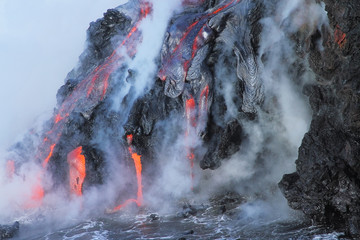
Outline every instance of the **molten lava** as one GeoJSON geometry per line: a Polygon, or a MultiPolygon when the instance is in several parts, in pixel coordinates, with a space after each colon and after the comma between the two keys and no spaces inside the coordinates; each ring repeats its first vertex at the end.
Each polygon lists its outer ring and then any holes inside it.
{"type": "Polygon", "coordinates": [[[190,99],[186,100],[185,112],[187,121],[187,135],[189,134],[191,127],[195,127],[196,126],[196,122],[195,105],[195,101],[193,97],[191,96],[190,95],[190,99]]]}
{"type": "Polygon", "coordinates": [[[187,153],[187,157],[190,163],[190,169],[191,185],[191,189],[193,189],[194,174],[193,171],[195,155],[194,156],[193,149],[189,146],[193,145],[191,137],[192,135],[191,133],[193,132],[196,126],[195,102],[194,98],[191,95],[190,97],[187,101],[186,99],[185,113],[187,122],[185,135],[187,140],[187,147],[186,151],[187,153]]]}
{"type": "Polygon", "coordinates": [[[70,192],[78,196],[82,196],[82,187],[84,180],[86,176],[86,162],[85,157],[82,153],[82,148],[81,146],[75,149],[67,155],[67,159],[69,166],[69,176],[70,192]]]}
{"type": "Polygon", "coordinates": [[[49,161],[52,156],[54,148],[55,148],[56,144],[52,144],[50,147],[50,151],[48,155],[45,160],[44,160],[42,165],[44,169],[45,168],[46,168],[47,165],[49,161]]]}
{"type": "MultiPolygon", "coordinates": [[[[84,112],[96,106],[99,102],[104,100],[108,90],[110,77],[113,72],[123,65],[125,57],[118,53],[128,53],[131,58],[136,54],[136,48],[142,40],[141,34],[138,28],[142,20],[148,16],[152,10],[152,5],[143,0],[140,4],[138,15],[130,31],[125,38],[121,41],[119,45],[105,61],[91,72],[88,76],[78,83],[70,95],[65,98],[54,117],[52,128],[45,134],[42,145],[39,146],[36,156],[42,163],[43,170],[45,170],[53,154],[54,149],[61,138],[67,119],[73,111],[84,112]]],[[[81,152],[81,147],[74,150],[73,154],[78,154],[75,162],[70,164],[74,170],[70,170],[71,186],[72,191],[77,195],[81,195],[81,187],[85,174],[85,160],[81,152]]],[[[44,194],[41,182],[41,176],[39,182],[34,188],[32,200],[41,200],[44,194]]],[[[137,172],[140,171],[140,183],[141,181],[141,168],[138,167],[139,161],[135,160],[137,172]]],[[[44,175],[46,171],[42,171],[39,175],[44,175]]],[[[28,205],[32,206],[33,204],[28,205]]]]}
{"type": "MultiPolygon", "coordinates": [[[[169,42],[169,46],[162,59],[162,65],[158,73],[158,76],[161,80],[166,81],[165,90],[169,97],[178,97],[184,90],[189,70],[201,48],[203,48],[213,33],[208,24],[209,20],[214,16],[228,9],[241,1],[242,0],[228,0],[215,9],[213,9],[202,15],[197,15],[189,19],[187,15],[180,18],[174,24],[178,29],[174,30],[170,30],[170,34],[174,34],[174,38],[180,32],[184,32],[179,39],[179,41],[169,42]],[[189,23],[188,27],[184,28],[184,23],[189,23]],[[189,54],[187,49],[191,49],[191,54],[189,54]]],[[[209,84],[206,84],[196,102],[192,95],[185,103],[186,131],[185,135],[187,144],[187,157],[190,162],[192,183],[194,178],[193,169],[195,157],[194,150],[189,146],[193,145],[191,137],[195,134],[190,134],[198,126],[198,132],[202,131],[206,126],[208,111],[209,88],[209,84]],[[196,106],[198,106],[198,115],[196,118],[196,106]]],[[[204,1],[183,1],[184,5],[195,3],[196,4],[202,4],[204,1]]],[[[192,92],[190,89],[188,92],[192,92]]],[[[205,79],[207,81],[211,80],[205,79]]]]}
{"type": "MultiPolygon", "coordinates": [[[[209,27],[207,25],[210,18],[215,15],[229,8],[233,4],[237,4],[242,0],[230,0],[227,4],[223,5],[211,12],[209,12],[200,17],[195,17],[192,24],[187,28],[179,41],[167,57],[159,71],[158,75],[161,80],[165,81],[170,74],[169,70],[171,65],[174,64],[181,63],[184,74],[183,79],[180,81],[185,81],[187,74],[192,62],[198,51],[203,45],[206,40],[204,37],[208,34],[204,34],[205,29],[209,27]],[[185,56],[187,52],[183,48],[187,48],[189,43],[190,43],[192,47],[191,58],[185,56]],[[199,41],[201,38],[203,41],[199,41]]],[[[202,1],[184,1],[183,4],[194,2],[201,5],[202,1]]]]}
{"type": "Polygon", "coordinates": [[[128,149],[131,156],[134,162],[136,174],[137,182],[137,198],[135,199],[129,199],[124,202],[113,209],[109,212],[114,212],[118,211],[129,204],[133,202],[137,204],[137,206],[141,206],[143,202],[142,183],[142,171],[141,156],[134,152],[131,145],[133,140],[133,136],[134,135],[131,134],[127,135],[127,142],[129,146],[128,149]]]}

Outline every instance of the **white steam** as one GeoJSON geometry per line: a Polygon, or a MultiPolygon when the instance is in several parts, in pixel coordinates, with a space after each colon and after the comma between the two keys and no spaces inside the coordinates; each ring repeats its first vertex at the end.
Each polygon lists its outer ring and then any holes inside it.
{"type": "Polygon", "coordinates": [[[142,42],[138,47],[137,55],[130,65],[130,69],[134,69],[138,73],[135,84],[135,87],[137,95],[140,96],[144,93],[144,90],[152,86],[153,81],[156,73],[157,67],[155,60],[158,57],[168,23],[175,10],[178,10],[181,6],[181,1],[179,0],[172,1],[164,0],[156,0],[152,1],[153,7],[153,12],[150,17],[145,19],[141,25],[140,29],[142,33],[143,38],[142,42]]]}

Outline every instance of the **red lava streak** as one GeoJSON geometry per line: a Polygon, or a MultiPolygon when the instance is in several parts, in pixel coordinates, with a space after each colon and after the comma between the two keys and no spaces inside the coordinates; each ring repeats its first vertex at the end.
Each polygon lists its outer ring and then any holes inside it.
{"type": "MultiPolygon", "coordinates": [[[[46,173],[46,168],[53,154],[54,149],[59,141],[66,126],[67,119],[73,111],[85,112],[95,106],[106,97],[111,78],[111,74],[124,64],[125,56],[121,56],[119,53],[128,53],[131,59],[136,53],[136,47],[142,40],[141,34],[138,28],[142,20],[147,17],[152,10],[151,4],[145,1],[140,3],[140,8],[138,11],[138,17],[134,16],[136,20],[128,34],[124,38],[110,56],[105,59],[103,63],[98,66],[86,77],[79,82],[71,93],[63,101],[54,116],[52,128],[45,134],[42,144],[38,148],[36,155],[37,160],[42,161],[43,170],[39,174],[39,180],[34,189],[32,200],[38,199],[40,203],[44,193],[42,187],[42,182],[43,177],[46,173]]],[[[81,186],[82,182],[85,177],[85,159],[81,153],[81,147],[74,150],[78,155],[73,159],[77,159],[73,167],[76,171],[70,170],[71,186],[73,192],[78,195],[81,195],[81,186]]],[[[141,181],[141,168],[138,160],[135,161],[137,172],[140,171],[140,183],[141,181]]],[[[143,200],[139,198],[139,203],[143,200]]],[[[27,206],[32,206],[35,204],[30,204],[27,206]]]]}
{"type": "Polygon", "coordinates": [[[113,209],[112,208],[111,212],[115,212],[118,211],[129,204],[133,202],[137,204],[137,206],[141,206],[143,202],[142,183],[142,171],[141,156],[134,152],[131,145],[133,140],[133,136],[134,135],[131,134],[127,135],[127,142],[129,145],[128,149],[131,156],[134,162],[135,169],[136,173],[137,183],[137,198],[135,199],[129,199],[124,202],[113,209]]]}
{"type": "Polygon", "coordinates": [[[43,162],[42,166],[43,166],[44,169],[47,165],[49,161],[52,156],[54,148],[55,148],[56,144],[52,144],[50,147],[50,151],[49,154],[43,162]]]}
{"type": "Polygon", "coordinates": [[[340,46],[338,47],[343,48],[345,45],[347,41],[346,36],[346,34],[341,30],[339,25],[336,25],[336,27],[334,32],[334,36],[335,42],[340,46]]]}
{"type": "MultiPolygon", "coordinates": [[[[188,71],[191,65],[191,63],[202,44],[199,44],[199,40],[202,36],[203,31],[208,22],[209,18],[215,15],[228,8],[234,3],[238,3],[242,0],[231,0],[226,4],[216,9],[212,12],[206,14],[199,18],[194,19],[194,21],[185,31],[179,42],[163,64],[163,65],[159,71],[158,75],[161,80],[165,81],[167,77],[167,70],[172,63],[174,59],[181,62],[183,69],[185,73],[185,77],[183,80],[185,81],[188,71]],[[192,41],[192,49],[191,58],[187,60],[183,53],[188,52],[181,48],[185,46],[188,41],[192,41]],[[194,33],[193,31],[199,31],[194,33]]],[[[199,2],[196,4],[201,4],[199,3],[203,1],[188,1],[184,0],[183,4],[187,4],[190,2],[199,2]]]]}
{"type": "MultiPolygon", "coordinates": [[[[178,79],[176,80],[185,82],[193,60],[198,52],[204,45],[206,43],[208,34],[211,30],[208,25],[209,19],[213,16],[227,9],[233,5],[238,3],[242,0],[233,0],[229,1],[224,1],[224,3],[213,11],[198,17],[194,18],[190,26],[187,27],[179,41],[174,47],[173,51],[163,61],[162,66],[159,71],[158,75],[161,80],[165,81],[172,68],[172,64],[181,64],[183,72],[182,79],[178,79]],[[183,48],[187,48],[191,46],[191,57],[187,57],[184,53],[188,52],[183,48]]],[[[194,131],[197,124],[200,129],[204,128],[207,120],[207,114],[209,90],[209,86],[206,84],[200,95],[198,104],[197,104],[192,96],[185,102],[185,113],[187,126],[185,134],[187,145],[187,158],[189,159],[191,168],[190,167],[192,181],[191,189],[193,189],[193,184],[194,178],[193,169],[195,156],[194,151],[190,146],[193,146],[193,140],[190,138],[194,135],[190,133],[194,131]],[[196,105],[199,105],[199,113],[198,120],[196,117],[196,105]]],[[[183,2],[186,4],[187,1],[183,2]]]]}
{"type": "Polygon", "coordinates": [[[69,166],[69,176],[70,192],[78,196],[82,196],[82,187],[84,180],[86,176],[86,162],[85,157],[82,153],[82,147],[80,146],[68,154],[67,159],[69,166]]]}
{"type": "Polygon", "coordinates": [[[187,100],[186,101],[186,107],[185,112],[186,110],[187,127],[188,127],[187,131],[191,130],[188,128],[193,127],[197,126],[196,125],[195,105],[195,101],[193,97],[191,95],[191,98],[187,100]]]}
{"type": "Polygon", "coordinates": [[[191,132],[193,132],[196,125],[195,103],[195,102],[194,98],[190,95],[190,99],[186,100],[186,104],[185,111],[187,123],[185,135],[187,140],[187,150],[186,148],[187,153],[187,157],[190,163],[190,167],[191,185],[191,189],[193,189],[194,174],[193,171],[195,155],[194,156],[193,150],[190,146],[192,145],[191,140],[191,132]]]}

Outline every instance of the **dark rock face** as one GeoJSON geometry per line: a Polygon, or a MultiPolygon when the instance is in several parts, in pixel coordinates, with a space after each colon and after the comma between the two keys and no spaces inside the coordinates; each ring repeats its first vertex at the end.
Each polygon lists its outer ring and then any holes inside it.
{"type": "Polygon", "coordinates": [[[317,83],[306,87],[304,93],[310,97],[310,102],[313,112],[313,117],[309,131],[304,137],[296,164],[297,168],[295,173],[285,175],[279,184],[280,188],[288,200],[291,207],[300,210],[317,222],[324,223],[340,229],[346,229],[348,233],[356,237],[360,237],[360,167],[359,163],[360,145],[360,116],[359,112],[360,70],[360,27],[359,23],[360,11],[360,2],[355,0],[343,1],[324,0],[330,23],[329,29],[324,26],[321,31],[314,33],[312,37],[313,42],[320,39],[324,49],[322,52],[314,43],[310,47],[310,65],[317,77],[317,83]]]}
{"type": "Polygon", "coordinates": [[[20,226],[19,222],[16,222],[12,225],[8,226],[4,225],[0,225],[0,239],[7,239],[15,237],[18,234],[20,226]]]}

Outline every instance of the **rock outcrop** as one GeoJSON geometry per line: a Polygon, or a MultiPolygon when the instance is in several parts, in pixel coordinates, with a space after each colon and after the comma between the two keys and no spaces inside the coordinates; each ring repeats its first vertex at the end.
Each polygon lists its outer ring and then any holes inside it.
{"type": "Polygon", "coordinates": [[[305,88],[304,93],[309,96],[311,108],[313,112],[310,130],[305,135],[299,150],[299,155],[296,161],[296,172],[284,176],[279,185],[292,208],[301,210],[308,216],[316,222],[326,224],[342,230],[346,229],[347,233],[355,237],[360,237],[360,108],[360,26],[359,22],[360,16],[360,2],[353,0],[343,1],[323,0],[329,19],[329,27],[324,26],[320,31],[315,32],[312,36],[309,59],[310,66],[316,75],[316,83],[305,88]],[[316,44],[319,40],[321,47],[316,44]]]}

